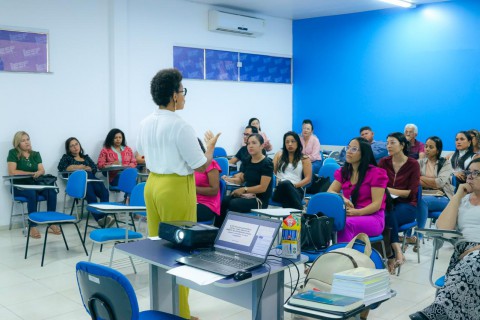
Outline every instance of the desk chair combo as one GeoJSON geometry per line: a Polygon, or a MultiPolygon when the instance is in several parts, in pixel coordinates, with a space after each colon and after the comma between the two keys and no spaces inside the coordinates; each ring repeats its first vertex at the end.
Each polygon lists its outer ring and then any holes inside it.
{"type": "Polygon", "coordinates": [[[226,157],[227,157],[227,153],[225,149],[222,147],[215,147],[214,150],[213,154],[213,158],[226,157]]]}
{"type": "Polygon", "coordinates": [[[121,273],[113,269],[100,265],[82,261],[76,264],[76,272],[77,282],[83,304],[91,319],[114,320],[128,319],[149,320],[182,320],[180,317],[162,312],[153,310],[139,311],[138,301],[134,290],[128,279],[121,273]]]}
{"type": "MultiPolygon", "coordinates": [[[[226,182],[222,179],[220,179],[219,182],[220,201],[220,204],[222,201],[226,194],[227,188],[226,182]]],[[[198,221],[198,223],[209,225],[214,225],[215,220],[215,216],[213,219],[205,221],[198,221]]]]}
{"type": "MultiPolygon", "coordinates": [[[[136,186],[137,182],[138,171],[134,168],[128,168],[123,171],[120,174],[118,186],[110,186],[110,191],[123,192],[125,195],[124,201],[121,203],[125,203],[127,197],[129,197],[134,187],[136,186]]],[[[94,228],[95,230],[99,228],[95,225],[90,225],[89,223],[90,213],[95,213],[100,214],[102,213],[94,208],[86,206],[88,213],[84,233],[84,239],[86,239],[86,235],[88,227],[94,228]]],[[[130,224],[136,232],[136,228],[134,222],[133,216],[134,215],[130,214],[130,218],[131,220],[130,224]]],[[[114,202],[105,202],[99,204],[112,204],[117,205],[120,203],[114,202]]],[[[118,228],[118,221],[115,214],[114,215],[115,221],[118,228]]]]}
{"type": "MultiPolygon", "coordinates": [[[[23,178],[27,178],[32,176],[28,175],[17,175],[15,176],[4,176],[3,178],[9,181],[10,185],[11,200],[12,202],[10,215],[9,230],[13,229],[12,228],[13,222],[13,218],[17,216],[21,216],[22,224],[22,231],[25,237],[28,235],[27,230],[27,211],[25,207],[28,201],[26,197],[20,196],[15,196],[14,193],[15,186],[12,180],[23,178]],[[21,213],[15,214],[14,211],[15,204],[20,204],[22,210],[21,213]]],[[[45,196],[38,195],[37,201],[38,205],[37,211],[39,211],[41,202],[46,201],[45,196]]]]}
{"type": "MultiPolygon", "coordinates": [[[[36,212],[29,214],[28,221],[28,233],[30,235],[31,223],[35,223],[39,225],[46,225],[42,255],[41,264],[43,268],[48,231],[51,225],[59,225],[67,251],[69,248],[63,232],[62,224],[74,224],[86,255],[88,256],[80,231],[77,224],[81,221],[77,217],[72,215],[76,204],[72,204],[70,215],[64,213],[47,211],[48,212],[36,212]]],[[[66,187],[66,193],[74,199],[83,199],[86,193],[87,179],[87,173],[82,169],[71,174],[66,187]]],[[[30,237],[28,235],[25,250],[25,259],[27,259],[28,250],[30,237]]],[[[83,207],[83,201],[82,203],[82,209],[83,207]]]]}

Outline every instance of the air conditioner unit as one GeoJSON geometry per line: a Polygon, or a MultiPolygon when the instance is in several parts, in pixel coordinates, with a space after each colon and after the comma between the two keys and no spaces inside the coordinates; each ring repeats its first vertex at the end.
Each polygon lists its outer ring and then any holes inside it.
{"type": "Polygon", "coordinates": [[[262,19],[247,16],[229,13],[215,10],[211,10],[209,13],[209,31],[230,33],[240,35],[252,37],[258,37],[264,33],[264,20],[262,19]]]}

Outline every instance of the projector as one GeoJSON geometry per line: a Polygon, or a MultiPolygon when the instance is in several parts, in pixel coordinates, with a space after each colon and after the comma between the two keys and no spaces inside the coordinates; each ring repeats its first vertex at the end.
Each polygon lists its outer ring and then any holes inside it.
{"type": "Polygon", "coordinates": [[[209,247],[213,245],[218,232],[218,228],[211,226],[188,221],[170,221],[168,222],[161,222],[159,225],[159,237],[163,239],[184,247],[191,248],[209,247]]]}

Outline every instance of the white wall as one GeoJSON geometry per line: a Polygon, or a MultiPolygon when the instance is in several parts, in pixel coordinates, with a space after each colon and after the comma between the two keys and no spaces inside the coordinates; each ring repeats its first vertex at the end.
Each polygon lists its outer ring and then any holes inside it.
{"type": "MultiPolygon", "coordinates": [[[[0,24],[18,29],[47,30],[50,35],[50,48],[51,74],[20,74],[0,72],[0,131],[0,154],[6,159],[13,134],[20,129],[30,133],[34,149],[40,151],[47,171],[55,174],[58,162],[64,151],[63,142],[70,136],[78,137],[87,153],[96,160],[106,133],[112,127],[120,127],[126,134],[128,144],[134,148],[139,121],[155,109],[149,93],[149,82],[157,70],[173,66],[172,47],[178,45],[287,56],[292,55],[291,21],[282,19],[260,16],[266,20],[266,32],[262,37],[252,38],[208,32],[208,6],[177,0],[20,0],[16,1],[0,0],[0,24]]],[[[186,108],[179,114],[194,126],[200,137],[206,129],[223,133],[218,143],[233,154],[239,147],[243,128],[250,117],[258,117],[276,150],[280,147],[283,133],[292,127],[292,85],[183,80],[188,90],[186,108]]],[[[10,196],[7,188],[0,189],[0,227],[8,225],[10,208],[10,196]]],[[[7,175],[6,160],[0,162],[0,171],[7,175]]],[[[62,208],[60,193],[58,207],[62,208]]]]}

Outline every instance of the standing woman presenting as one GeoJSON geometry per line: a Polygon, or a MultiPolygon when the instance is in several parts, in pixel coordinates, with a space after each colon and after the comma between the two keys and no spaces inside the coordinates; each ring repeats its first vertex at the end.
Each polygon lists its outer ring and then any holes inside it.
{"type": "MultiPolygon", "coordinates": [[[[163,221],[196,221],[196,190],[193,171],[203,172],[211,163],[216,142],[220,134],[214,135],[209,131],[205,135],[207,149],[204,154],[200,147],[193,127],[181,118],[175,111],[184,109],[187,89],[182,86],[182,74],[177,69],[166,69],[158,72],[151,81],[151,94],[154,101],[160,108],[142,121],[137,143],[137,151],[143,155],[150,172],[145,189],[145,198],[147,210],[148,236],[158,236],[159,223],[163,221]]],[[[190,312],[188,304],[188,288],[179,285],[179,298],[180,316],[190,320],[190,312]]]]}

